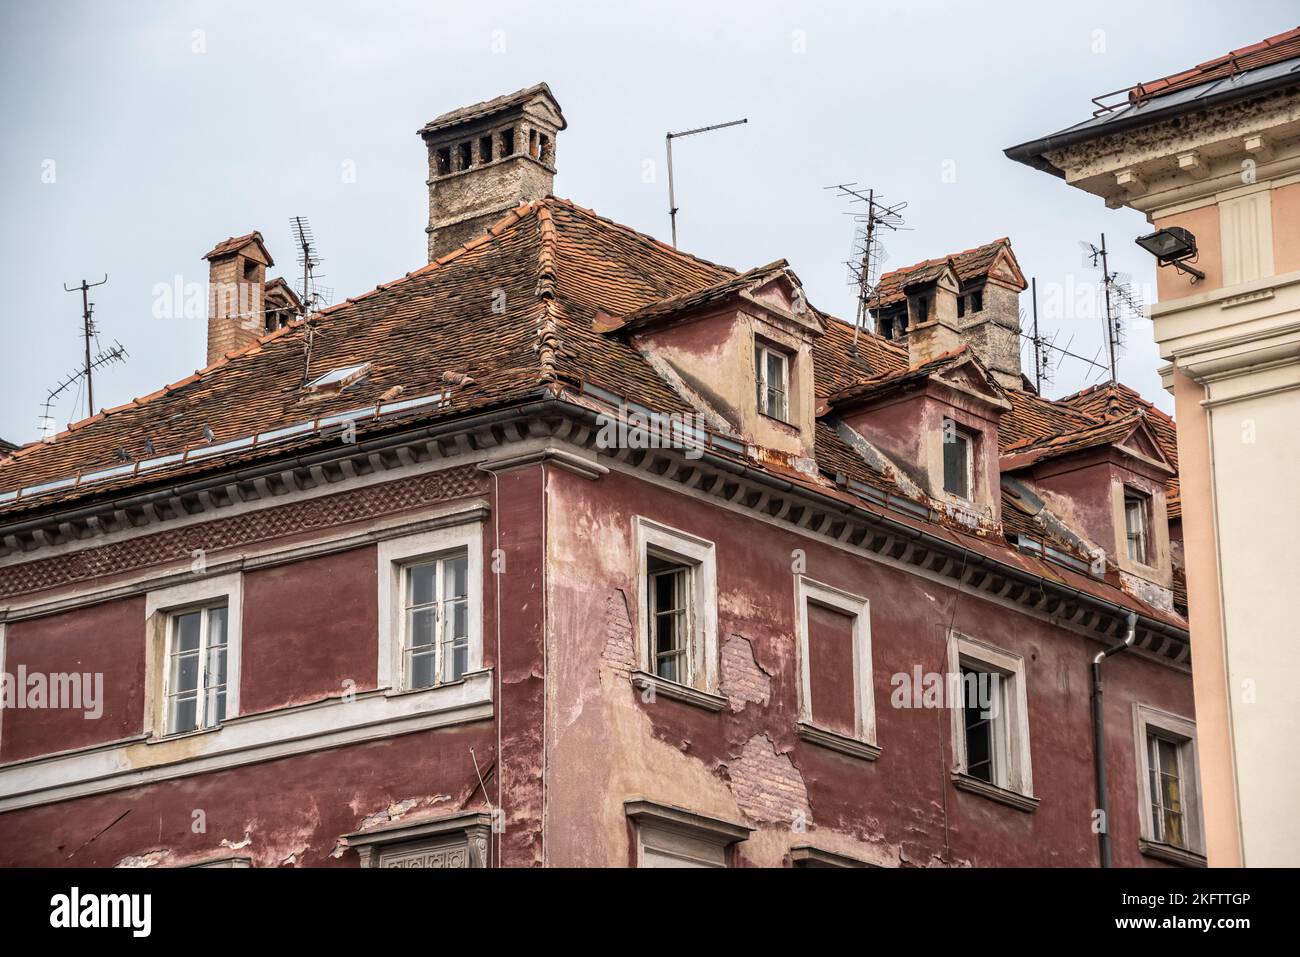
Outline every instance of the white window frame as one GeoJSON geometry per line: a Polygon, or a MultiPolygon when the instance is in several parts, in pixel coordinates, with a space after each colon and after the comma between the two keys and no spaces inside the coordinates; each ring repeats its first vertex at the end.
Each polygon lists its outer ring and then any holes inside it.
{"type": "Polygon", "coordinates": [[[1204,830],[1201,815],[1199,764],[1195,721],[1142,703],[1134,703],[1134,726],[1137,761],[1140,831],[1142,841],[1195,855],[1205,855],[1204,830]],[[1186,848],[1158,840],[1152,813],[1148,735],[1152,732],[1178,745],[1179,775],[1184,797],[1184,818],[1188,842],[1186,848]]]}
{"type": "Polygon", "coordinates": [[[869,600],[799,575],[796,586],[796,596],[799,626],[798,636],[799,682],[799,713],[801,722],[816,727],[812,711],[811,679],[808,614],[809,602],[852,616],[853,685],[855,690],[855,739],[873,746],[877,745],[874,697],[869,600]]]}
{"type": "Polygon", "coordinates": [[[379,633],[377,684],[391,693],[421,692],[463,681],[465,677],[483,670],[483,525],[481,519],[378,542],[379,633]],[[437,683],[429,688],[409,688],[405,676],[405,585],[406,567],[462,550],[466,553],[468,588],[468,649],[465,675],[453,682],[443,682],[439,671],[437,683]]]}
{"type": "Polygon", "coordinates": [[[748,839],[754,829],[746,825],[707,816],[679,807],[634,797],[624,803],[625,814],[635,828],[635,867],[725,868],[730,867],[734,846],[748,839]]]}
{"type": "MultiPolygon", "coordinates": [[[[1023,658],[952,630],[948,642],[948,689],[965,690],[960,674],[963,666],[996,673],[1002,676],[1000,702],[1007,710],[1001,714],[1003,733],[995,745],[1002,747],[1001,760],[994,758],[994,787],[1029,797],[1033,796],[1030,735],[1027,700],[1027,685],[1023,658]]],[[[967,764],[963,701],[949,700],[955,773],[967,776],[967,764]]]]}
{"type": "Polygon", "coordinates": [[[978,434],[955,420],[944,417],[941,436],[940,484],[944,494],[964,502],[973,502],[976,497],[974,464],[978,434]],[[948,489],[946,483],[946,464],[942,454],[947,445],[964,442],[966,450],[965,461],[966,495],[962,495],[948,489]],[[947,442],[950,431],[954,438],[954,442],[947,442]]]}
{"type": "Polygon", "coordinates": [[[635,521],[635,533],[637,564],[637,596],[639,629],[638,654],[641,670],[658,682],[674,682],[655,676],[653,657],[653,629],[650,621],[649,576],[649,555],[653,551],[657,556],[690,566],[689,599],[688,671],[686,681],[676,683],[712,694],[717,693],[719,676],[717,629],[717,584],[715,548],[713,543],[638,515],[635,521]]]}
{"type": "Polygon", "coordinates": [[[1122,490],[1123,537],[1124,553],[1130,561],[1139,566],[1149,567],[1153,564],[1152,559],[1153,538],[1152,531],[1153,496],[1144,490],[1125,484],[1122,490]],[[1130,498],[1140,504],[1140,533],[1139,537],[1142,553],[1140,557],[1130,553],[1130,545],[1132,540],[1129,524],[1129,506],[1130,498]]]}
{"type": "Polygon", "coordinates": [[[790,354],[757,337],[754,344],[755,352],[755,366],[756,398],[760,414],[786,422],[790,422],[790,354]],[[767,372],[769,355],[779,358],[783,379],[781,393],[782,397],[781,408],[776,411],[770,411],[768,403],[768,385],[767,372]]]}
{"type": "MultiPolygon", "coordinates": [[[[201,579],[174,586],[149,591],[146,596],[145,620],[149,643],[146,666],[146,727],[153,739],[214,732],[240,714],[240,699],[242,631],[242,573],[237,572],[201,579]],[[226,698],[225,715],[221,723],[182,732],[173,732],[169,726],[170,662],[175,616],[191,611],[223,605],[227,609],[226,698]]],[[[206,640],[205,633],[201,638],[201,658],[206,640]]],[[[200,661],[205,670],[207,662],[200,661]]]]}

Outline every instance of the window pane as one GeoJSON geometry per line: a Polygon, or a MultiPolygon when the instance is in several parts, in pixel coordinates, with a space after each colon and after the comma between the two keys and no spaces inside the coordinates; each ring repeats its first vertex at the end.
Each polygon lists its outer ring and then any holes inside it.
{"type": "Polygon", "coordinates": [[[175,616],[174,621],[174,652],[197,651],[200,643],[201,611],[194,611],[175,616]]]}
{"type": "Polygon", "coordinates": [[[945,491],[963,498],[969,498],[968,478],[969,438],[956,431],[951,431],[951,427],[945,427],[945,439],[943,443],[944,483],[945,491]]]}
{"type": "Polygon", "coordinates": [[[428,604],[436,600],[435,588],[437,563],[431,562],[407,567],[407,606],[428,604]]]}
{"type": "Polygon", "coordinates": [[[443,655],[443,681],[455,681],[461,679],[468,669],[468,641],[458,639],[445,644],[443,655]]]}
{"type": "Polygon", "coordinates": [[[208,609],[208,629],[207,644],[212,645],[225,645],[227,641],[227,630],[228,610],[225,606],[208,609]]]}
{"type": "Polygon", "coordinates": [[[426,649],[421,649],[409,654],[409,665],[408,670],[409,684],[412,689],[432,687],[436,682],[434,646],[430,646],[426,649]]]}
{"type": "Polygon", "coordinates": [[[966,774],[989,783],[994,783],[993,727],[990,715],[996,704],[993,683],[995,676],[964,667],[961,671],[962,680],[966,759],[966,774]]]}
{"type": "Polygon", "coordinates": [[[172,656],[170,684],[170,691],[172,695],[198,690],[199,656],[197,651],[190,653],[172,656]]]}
{"type": "Polygon", "coordinates": [[[224,686],[226,682],[227,646],[209,646],[207,653],[206,671],[204,677],[205,686],[209,688],[216,686],[224,686]]]}
{"type": "Polygon", "coordinates": [[[173,733],[181,733],[196,730],[197,726],[197,694],[188,694],[184,696],[172,698],[169,730],[173,733]]]}
{"type": "Polygon", "coordinates": [[[409,648],[433,647],[436,638],[437,610],[435,606],[430,608],[412,610],[408,614],[407,644],[409,648]]]}
{"type": "Polygon", "coordinates": [[[467,556],[460,556],[454,558],[446,559],[443,564],[444,579],[443,592],[443,599],[462,598],[468,595],[467,556]]]}

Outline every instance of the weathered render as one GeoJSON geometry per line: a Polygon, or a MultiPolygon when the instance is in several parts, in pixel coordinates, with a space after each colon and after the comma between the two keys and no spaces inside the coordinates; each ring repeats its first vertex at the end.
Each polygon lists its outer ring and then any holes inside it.
{"type": "MultiPolygon", "coordinates": [[[[1089,691],[1091,659],[1132,630],[1133,648],[1107,660],[1104,720],[1110,776],[1108,831],[1120,865],[1201,864],[1194,772],[1177,842],[1152,838],[1144,730],[1149,717],[1193,728],[1188,635],[1169,547],[1132,566],[1108,504],[1116,483],[1140,482],[1161,501],[1172,486],[1172,425],[1119,393],[1049,402],[985,363],[987,336],[914,361],[905,348],[817,311],[784,261],[741,273],[685,254],[549,194],[526,201],[404,278],[275,330],[186,378],[0,460],[0,656],[5,672],[102,674],[102,713],[92,721],[76,708],[6,707],[0,711],[0,864],[123,866],[868,866],[1095,865],[1098,860],[1089,691]],[[203,683],[205,724],[178,720],[190,686],[169,661],[186,653],[182,620],[225,621],[205,647],[226,649],[203,683]],[[977,720],[942,695],[944,681],[966,668],[996,679],[1002,697],[977,720]],[[437,677],[414,680],[419,616],[437,600],[437,677]],[[460,561],[465,583],[418,600],[415,571],[460,561]],[[960,432],[967,457],[956,471],[943,436],[960,432]]],[[[458,123],[509,129],[539,96],[558,131],[558,107],[543,86],[449,114],[458,123]]],[[[497,195],[441,195],[455,179],[433,177],[430,208],[488,215],[497,195]]],[[[1010,291],[1017,275],[1006,243],[994,258],[1010,291]]]]}

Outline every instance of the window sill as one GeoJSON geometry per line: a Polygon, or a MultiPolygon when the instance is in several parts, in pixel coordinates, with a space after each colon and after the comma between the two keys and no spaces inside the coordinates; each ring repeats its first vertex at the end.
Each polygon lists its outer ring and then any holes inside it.
{"type": "Polygon", "coordinates": [[[1139,852],[1145,856],[1186,867],[1203,868],[1207,866],[1206,857],[1202,854],[1172,845],[1152,841],[1145,839],[1139,839],[1139,852]]]}
{"type": "Polygon", "coordinates": [[[853,757],[869,761],[875,761],[883,751],[880,747],[856,738],[822,728],[807,722],[798,722],[797,727],[797,735],[801,740],[853,757]]]}
{"type": "Polygon", "coordinates": [[[726,698],[669,680],[644,671],[637,670],[632,673],[631,680],[634,687],[641,691],[650,690],[656,699],[660,696],[683,702],[713,712],[720,712],[729,704],[726,698]]]}
{"type": "Polygon", "coordinates": [[[992,784],[959,771],[954,771],[952,775],[954,786],[959,790],[980,795],[990,800],[1001,803],[1025,812],[1034,812],[1040,804],[1040,799],[992,784]]]}
{"type": "Polygon", "coordinates": [[[797,435],[799,431],[798,426],[787,420],[777,416],[773,416],[760,410],[758,414],[760,418],[766,421],[777,425],[792,433],[797,435]]]}
{"type": "Polygon", "coordinates": [[[482,675],[490,675],[491,668],[465,672],[461,677],[452,681],[445,681],[431,686],[418,688],[408,688],[390,687],[384,690],[384,695],[388,698],[396,698],[411,695],[424,694],[436,690],[464,685],[482,675]]]}
{"type": "Polygon", "coordinates": [[[157,734],[151,735],[144,740],[147,745],[157,745],[211,734],[221,731],[224,725],[224,721],[216,725],[184,732],[157,734]]]}

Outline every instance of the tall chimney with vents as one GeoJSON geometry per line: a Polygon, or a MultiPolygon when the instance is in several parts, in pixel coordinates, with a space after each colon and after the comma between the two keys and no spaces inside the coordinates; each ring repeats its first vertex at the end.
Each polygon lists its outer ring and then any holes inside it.
{"type": "Polygon", "coordinates": [[[207,364],[211,364],[230,351],[247,347],[265,333],[264,298],[267,268],[274,264],[259,232],[255,231],[243,236],[230,238],[218,244],[204,256],[210,267],[208,306],[207,364]]]}
{"type": "Polygon", "coordinates": [[[914,367],[924,364],[944,354],[954,351],[964,343],[957,324],[957,295],[959,281],[953,268],[949,265],[933,280],[921,286],[919,291],[908,290],[907,303],[909,318],[906,338],[910,365],[914,367]]]}
{"type": "Polygon", "coordinates": [[[526,89],[446,113],[429,122],[419,131],[428,149],[429,224],[427,231],[429,261],[433,261],[486,231],[510,209],[551,194],[555,172],[555,146],[557,133],[567,125],[558,104],[545,82],[526,89]]]}

